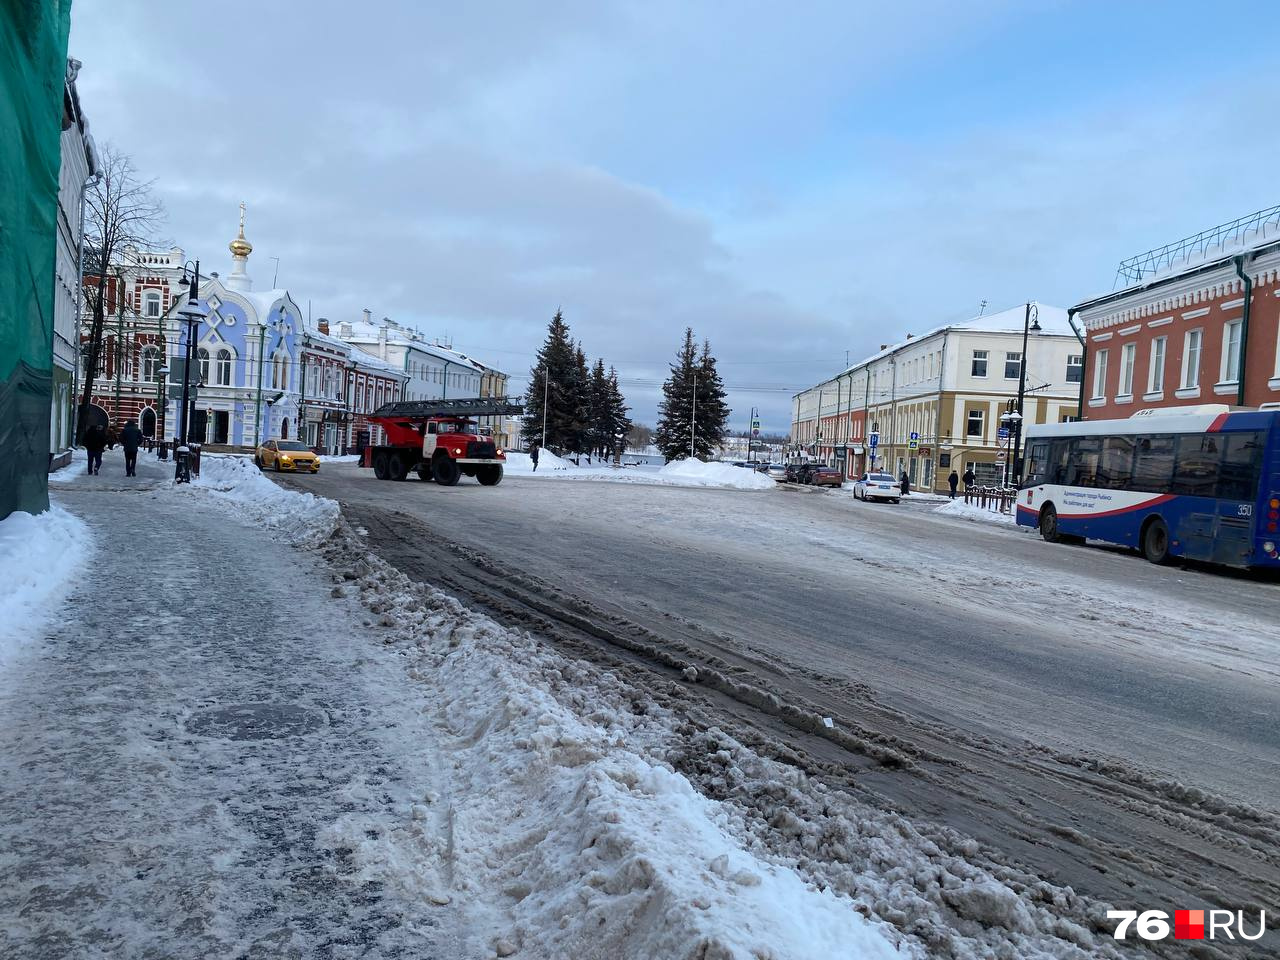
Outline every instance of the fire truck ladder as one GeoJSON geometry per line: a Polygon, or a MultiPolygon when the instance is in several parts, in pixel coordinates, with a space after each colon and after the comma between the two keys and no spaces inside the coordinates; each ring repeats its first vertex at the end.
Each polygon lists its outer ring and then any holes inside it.
{"type": "Polygon", "coordinates": [[[482,398],[403,401],[385,404],[368,416],[372,418],[395,419],[422,419],[436,417],[513,417],[523,414],[523,405],[504,399],[482,398]]]}

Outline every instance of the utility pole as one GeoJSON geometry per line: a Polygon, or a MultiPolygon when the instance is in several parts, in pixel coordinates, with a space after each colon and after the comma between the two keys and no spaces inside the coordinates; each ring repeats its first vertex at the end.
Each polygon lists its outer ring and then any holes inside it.
{"type": "Polygon", "coordinates": [[[122,383],[123,337],[124,282],[122,274],[118,272],[116,286],[117,324],[115,367],[115,405],[114,414],[118,430],[120,415],[121,389],[122,383]]]}
{"type": "Polygon", "coordinates": [[[694,454],[694,437],[698,428],[698,374],[694,374],[694,407],[692,407],[692,414],[689,418],[689,455],[691,459],[694,454]]]}

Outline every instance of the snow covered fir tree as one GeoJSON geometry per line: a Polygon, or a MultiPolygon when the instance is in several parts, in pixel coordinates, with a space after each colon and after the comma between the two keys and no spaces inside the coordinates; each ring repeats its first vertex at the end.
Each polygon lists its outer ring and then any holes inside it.
{"type": "Polygon", "coordinates": [[[659,418],[653,441],[668,460],[677,460],[692,456],[704,460],[710,460],[725,440],[730,411],[725,401],[726,394],[708,340],[704,340],[699,352],[692,328],[686,328],[684,341],[671,368],[671,373],[663,386],[663,398],[659,405],[659,418]]]}

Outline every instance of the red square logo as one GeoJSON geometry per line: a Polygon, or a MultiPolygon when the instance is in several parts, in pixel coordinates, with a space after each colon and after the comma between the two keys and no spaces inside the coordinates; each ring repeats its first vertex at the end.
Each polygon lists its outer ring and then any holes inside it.
{"type": "Polygon", "coordinates": [[[1175,916],[1174,931],[1176,939],[1192,939],[1203,940],[1205,933],[1205,918],[1203,910],[1175,910],[1175,916]]]}

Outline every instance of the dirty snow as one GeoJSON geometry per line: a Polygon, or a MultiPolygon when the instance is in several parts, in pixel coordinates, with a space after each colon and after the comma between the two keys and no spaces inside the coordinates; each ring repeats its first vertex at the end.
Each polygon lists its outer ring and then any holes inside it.
{"type": "Polygon", "coordinates": [[[37,515],[17,511],[0,521],[0,670],[25,645],[39,636],[42,629],[54,619],[60,602],[85,567],[91,548],[90,534],[83,521],[60,507],[55,506],[37,515]]]}
{"type": "Polygon", "coordinates": [[[191,489],[206,493],[235,508],[240,517],[280,536],[287,542],[300,544],[316,542],[331,533],[338,520],[339,510],[336,502],[310,494],[287,491],[266,478],[248,457],[202,455],[200,475],[191,483],[191,489]]]}
{"type": "Polygon", "coordinates": [[[987,522],[1011,526],[1016,526],[1016,516],[1012,513],[1002,513],[996,508],[984,508],[975,503],[965,503],[963,499],[958,498],[953,501],[949,501],[932,511],[939,515],[969,520],[979,522],[987,522]]]}

